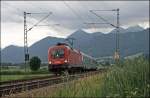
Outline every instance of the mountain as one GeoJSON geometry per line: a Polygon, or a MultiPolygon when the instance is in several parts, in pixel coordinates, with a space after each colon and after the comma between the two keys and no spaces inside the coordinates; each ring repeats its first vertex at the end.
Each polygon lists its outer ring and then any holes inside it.
{"type": "MultiPolygon", "coordinates": [[[[145,29],[141,27],[138,25],[134,25],[136,26],[127,27],[129,28],[125,29],[121,27],[120,26],[119,32],[121,33],[132,32],[136,32],[143,31],[145,29]]],[[[116,33],[116,29],[114,29],[109,33],[116,33]]]]}
{"type": "Polygon", "coordinates": [[[101,32],[92,32],[94,33],[90,35],[95,36],[100,36],[105,34],[101,32]]]}
{"type": "MultiPolygon", "coordinates": [[[[49,37],[51,36],[47,37],[35,43],[31,46],[29,47],[29,51],[30,57],[34,56],[38,56],[42,61],[42,62],[46,62],[47,60],[47,55],[48,49],[49,47],[54,45],[58,43],[56,42],[63,42],[64,40],[63,38],[49,37]]],[[[7,62],[16,63],[20,63],[24,62],[24,49],[25,48],[21,47],[11,45],[7,47],[2,50],[2,62],[7,62]]]]}
{"type": "Polygon", "coordinates": [[[120,46],[121,54],[124,56],[131,55],[142,52],[142,53],[147,54],[149,54],[149,29],[147,29],[142,31],[136,32],[128,32],[121,35],[120,36],[120,46]]]}
{"type": "Polygon", "coordinates": [[[72,38],[72,37],[76,39],[84,38],[89,37],[90,34],[86,32],[81,29],[80,29],[76,31],[75,32],[68,36],[68,38],[72,38]]]}
{"type": "Polygon", "coordinates": [[[134,32],[143,31],[145,29],[143,28],[138,25],[134,26],[132,26],[126,29],[126,32],[134,32]]]}
{"type": "Polygon", "coordinates": [[[85,46],[83,47],[82,48],[83,44],[87,43],[85,44],[89,46],[88,44],[90,40],[91,38],[92,40],[92,38],[91,34],[84,31],[80,29],[76,31],[69,36],[67,37],[70,38],[74,38],[75,39],[74,44],[75,48],[80,49],[84,48],[87,46],[83,45],[85,46]]]}
{"type": "Polygon", "coordinates": [[[48,36],[50,37],[47,37],[35,43],[31,46],[29,48],[30,53],[30,57],[35,56],[41,57],[40,58],[41,60],[45,62],[47,61],[47,57],[48,49],[49,47],[55,45],[59,42],[64,42],[64,39],[62,38],[52,37],[48,36]]]}
{"type": "MultiPolygon", "coordinates": [[[[94,33],[90,33],[90,34],[82,30],[77,30],[77,31],[73,33],[67,38],[72,37],[76,39],[74,42],[74,48],[79,49],[85,53],[92,56],[97,57],[107,56],[111,56],[114,54],[115,48],[115,33],[101,34],[101,32],[94,33]]],[[[136,32],[132,32],[120,33],[119,37],[120,41],[120,53],[122,57],[129,56],[127,55],[132,55],[138,53],[144,53],[149,54],[149,27],[148,29],[136,32]]],[[[49,47],[54,45],[58,42],[63,42],[66,40],[62,38],[51,37],[49,36],[35,43],[31,46],[29,47],[30,57],[35,56],[39,56],[42,61],[43,62],[47,62],[47,52],[49,47]]],[[[13,46],[12,45],[7,47],[2,50],[2,61],[5,62],[11,62],[16,63],[23,62],[24,58],[24,54],[23,47],[13,46]]]]}
{"type": "Polygon", "coordinates": [[[13,62],[17,63],[25,61],[24,60],[24,48],[23,47],[13,46],[15,45],[11,45],[7,47],[2,50],[1,54],[1,58],[2,62],[13,62]]]}
{"type": "MultiPolygon", "coordinates": [[[[119,29],[119,33],[125,33],[126,31],[127,30],[121,27],[119,29]]],[[[113,29],[113,30],[108,33],[116,33],[117,31],[117,29],[113,29]]]]}

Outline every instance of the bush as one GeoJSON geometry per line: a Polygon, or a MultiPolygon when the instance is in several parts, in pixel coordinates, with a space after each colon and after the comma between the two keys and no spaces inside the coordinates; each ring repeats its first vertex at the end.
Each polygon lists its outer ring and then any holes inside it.
{"type": "Polygon", "coordinates": [[[32,57],[30,60],[29,65],[30,63],[30,68],[32,71],[36,71],[40,68],[41,62],[41,61],[38,57],[34,56],[36,57],[32,57]]]}

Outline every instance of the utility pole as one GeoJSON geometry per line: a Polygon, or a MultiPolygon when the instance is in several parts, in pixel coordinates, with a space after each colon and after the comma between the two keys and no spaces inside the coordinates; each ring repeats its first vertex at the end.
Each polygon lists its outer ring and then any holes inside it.
{"type": "Polygon", "coordinates": [[[29,61],[29,56],[28,43],[28,31],[32,30],[36,25],[37,27],[39,23],[40,23],[45,19],[51,14],[52,14],[52,12],[48,13],[30,13],[24,12],[24,54],[25,68],[25,73],[27,70],[27,65],[29,61]],[[27,18],[27,15],[31,14],[29,15],[34,14],[49,14],[40,20],[30,28],[28,30],[27,25],[27,20],[26,22],[27,18]]]}
{"type": "Polygon", "coordinates": [[[29,14],[25,12],[24,13],[24,49],[25,59],[24,57],[25,63],[25,73],[26,71],[26,67],[28,63],[29,59],[29,54],[28,48],[28,44],[27,40],[28,42],[27,37],[27,29],[26,18],[26,14],[29,14]]]}
{"type": "Polygon", "coordinates": [[[98,17],[106,23],[85,23],[88,24],[107,24],[111,25],[111,26],[116,28],[116,34],[115,32],[116,36],[116,46],[114,55],[114,59],[115,61],[119,61],[120,57],[119,51],[120,53],[119,46],[119,31],[120,27],[119,18],[119,8],[111,10],[90,10],[91,13],[98,17]],[[96,13],[93,11],[116,11],[117,15],[117,25],[115,25],[111,23],[107,20],[100,16],[96,13]]]}
{"type": "Polygon", "coordinates": [[[116,33],[116,48],[114,56],[114,58],[116,62],[119,61],[120,58],[119,51],[120,53],[119,48],[119,31],[120,27],[119,18],[119,8],[115,11],[117,11],[117,20],[116,33]]]}

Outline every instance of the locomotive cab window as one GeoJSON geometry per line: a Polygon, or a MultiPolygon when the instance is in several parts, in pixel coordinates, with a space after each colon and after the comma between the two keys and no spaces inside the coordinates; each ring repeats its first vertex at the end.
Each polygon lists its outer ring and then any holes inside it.
{"type": "Polygon", "coordinates": [[[53,50],[51,54],[52,58],[56,59],[57,58],[63,58],[64,56],[64,49],[56,49],[58,50],[53,50]]]}

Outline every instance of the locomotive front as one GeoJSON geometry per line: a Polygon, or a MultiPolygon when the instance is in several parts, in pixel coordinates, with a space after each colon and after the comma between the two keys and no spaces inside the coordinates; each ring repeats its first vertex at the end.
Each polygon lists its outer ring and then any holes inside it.
{"type": "Polygon", "coordinates": [[[68,61],[67,57],[68,53],[67,47],[64,45],[57,45],[59,46],[50,47],[48,53],[48,57],[49,67],[49,71],[56,73],[58,73],[65,70],[66,69],[68,65],[68,61]]]}

